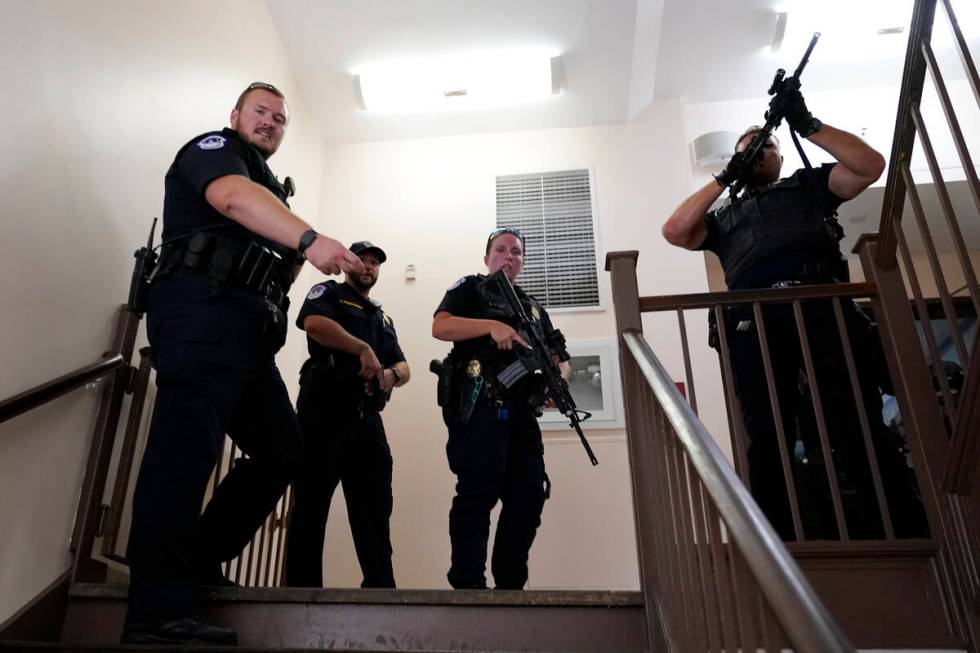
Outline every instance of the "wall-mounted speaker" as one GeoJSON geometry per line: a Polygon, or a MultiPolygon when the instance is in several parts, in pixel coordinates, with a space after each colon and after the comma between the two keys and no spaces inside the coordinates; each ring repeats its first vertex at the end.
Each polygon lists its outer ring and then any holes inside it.
{"type": "Polygon", "coordinates": [[[725,165],[733,154],[738,133],[723,131],[714,131],[703,134],[694,140],[694,155],[696,163],[701,167],[713,167],[725,165]]]}

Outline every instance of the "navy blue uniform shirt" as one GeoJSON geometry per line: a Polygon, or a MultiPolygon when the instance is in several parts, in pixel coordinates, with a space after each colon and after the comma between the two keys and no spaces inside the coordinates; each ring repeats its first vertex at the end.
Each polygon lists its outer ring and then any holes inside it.
{"type": "Polygon", "coordinates": [[[799,169],[791,176],[780,179],[734,204],[729,203],[706,215],[707,236],[697,249],[711,251],[719,256],[729,289],[766,288],[777,282],[797,278],[802,262],[818,260],[834,266],[842,261],[838,243],[843,234],[835,218],[836,210],[843,201],[829,190],[829,176],[834,164],[826,164],[812,169],[799,169]]]}
{"type": "MultiPolygon", "coordinates": [[[[388,368],[399,362],[405,361],[405,357],[398,343],[393,321],[377,304],[364,297],[348,284],[329,280],[312,287],[297,317],[296,324],[302,330],[306,316],[317,315],[334,320],[350,334],[371,346],[383,367],[388,368]]],[[[308,348],[312,362],[325,362],[332,355],[336,365],[340,370],[357,372],[361,367],[357,356],[325,347],[308,335],[308,348]]]]}
{"type": "MultiPolygon", "coordinates": [[[[479,290],[479,284],[487,277],[483,275],[469,275],[459,280],[447,290],[435,313],[447,312],[456,317],[479,319],[494,319],[515,328],[518,326],[515,320],[506,315],[496,312],[479,290]]],[[[499,350],[490,335],[477,338],[455,342],[453,349],[454,355],[463,360],[476,358],[485,363],[495,362],[507,364],[516,359],[516,353],[499,350]]],[[[524,307],[525,312],[532,321],[540,321],[545,337],[554,331],[549,315],[541,304],[515,284],[514,289],[524,307]]]]}
{"type": "Polygon", "coordinates": [[[206,201],[205,192],[209,184],[217,178],[229,175],[240,175],[268,189],[288,207],[286,190],[273,173],[260,153],[233,129],[225,128],[219,132],[210,132],[195,137],[179,150],[165,177],[165,196],[163,216],[163,237],[165,241],[205,228],[222,227],[216,231],[222,236],[243,242],[256,241],[281,255],[288,264],[298,261],[294,250],[260,236],[221,214],[206,201]]]}

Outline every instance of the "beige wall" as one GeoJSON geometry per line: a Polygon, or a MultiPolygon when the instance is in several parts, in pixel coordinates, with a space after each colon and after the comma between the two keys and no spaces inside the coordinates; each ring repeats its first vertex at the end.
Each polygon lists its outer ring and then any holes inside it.
{"type": "MultiPolygon", "coordinates": [[[[445,461],[445,429],[435,403],[435,377],[427,371],[430,359],[444,356],[450,345],[431,339],[431,316],[447,287],[462,275],[481,272],[485,237],[495,224],[494,184],[496,175],[586,167],[593,171],[602,251],[640,249],[639,284],[641,295],[704,291],[707,287],[701,257],[668,246],[658,234],[661,222],[692,187],[687,167],[675,165],[687,157],[679,103],[666,101],[655,108],[646,122],[617,126],[539,131],[329,147],[325,153],[321,220],[325,230],[346,240],[369,238],[386,249],[389,257],[373,295],[393,317],[414,375],[412,383],[396,392],[384,415],[395,463],[395,505],[392,526],[396,578],[403,587],[445,587],[449,556],[447,517],[455,481],[445,461]],[[403,271],[412,263],[418,279],[406,282],[403,271]]],[[[630,488],[623,431],[586,428],[601,463],[592,469],[578,442],[559,432],[546,432],[546,462],[554,487],[531,558],[530,587],[593,588],[634,588],[638,586],[630,488]]],[[[328,585],[356,585],[360,580],[339,496],[328,529],[326,576],[328,585]]],[[[555,314],[555,321],[570,340],[615,336],[607,273],[600,273],[606,311],[555,314]]],[[[683,377],[675,322],[649,318],[647,336],[678,379],[683,377]]],[[[719,405],[720,389],[705,379],[704,406],[719,405]]],[[[693,341],[704,343],[703,324],[692,325],[693,341]]],[[[707,411],[713,427],[720,427],[725,416],[707,411]]],[[[713,360],[701,351],[700,368],[713,360]]]]}
{"type": "MultiPolygon", "coordinates": [[[[107,348],[115,309],[126,297],[134,250],[145,240],[151,217],[161,213],[164,174],[178,147],[196,134],[224,126],[238,92],[256,78],[279,84],[291,99],[292,124],[282,151],[271,161],[276,172],[293,175],[300,191],[293,206],[310,217],[318,213],[321,177],[320,133],[304,106],[283,49],[261,0],[151,2],[143,0],[5,2],[0,28],[0,64],[4,101],[0,103],[4,154],[0,166],[0,302],[4,307],[0,330],[0,398],[8,396],[95,359],[107,348]]],[[[0,621],[61,573],[68,562],[66,548],[95,412],[96,390],[82,390],[0,427],[0,621]]],[[[295,337],[283,362],[287,368],[301,358],[302,340],[295,337]]]]}
{"type": "MultiPolygon", "coordinates": [[[[161,210],[163,175],[177,147],[194,134],[224,125],[234,96],[247,82],[260,78],[280,85],[291,99],[292,123],[284,148],[272,161],[275,171],[296,178],[300,192],[293,204],[301,215],[316,216],[319,229],[347,241],[369,237],[390,252],[376,293],[395,320],[416,379],[398,392],[385,415],[395,460],[395,511],[392,524],[397,579],[403,587],[444,587],[449,555],[447,514],[454,482],[444,459],[445,430],[434,403],[434,377],[427,372],[428,361],[449,349],[429,336],[431,313],[449,284],[463,274],[480,271],[483,242],[494,221],[494,177],[503,174],[583,167],[593,170],[601,249],[640,249],[639,286],[642,295],[707,291],[701,257],[666,245],[658,233],[662,221],[693,188],[692,171],[680,163],[688,156],[680,102],[656,103],[634,124],[321,148],[318,132],[303,103],[264,5],[257,0],[155,3],[123,0],[77,3],[66,0],[25,2],[7,8],[0,27],[1,69],[5,77],[6,156],[0,166],[0,267],[4,305],[23,309],[6,311],[0,334],[3,368],[0,396],[7,396],[91,360],[107,346],[115,307],[125,298],[133,250],[143,241],[150,218],[161,210]],[[417,281],[407,282],[401,277],[407,264],[416,265],[417,281]]],[[[0,428],[0,588],[0,618],[6,617],[67,565],[66,546],[98,394],[87,389],[0,428]]],[[[638,584],[624,431],[587,428],[601,465],[592,469],[576,440],[548,432],[545,454],[554,489],[531,561],[531,587],[636,588],[638,584]]],[[[688,321],[702,415],[711,432],[728,441],[715,356],[707,347],[703,315],[688,321]]],[[[357,585],[360,580],[339,495],[328,535],[327,580],[332,586],[357,585]]],[[[555,322],[572,339],[615,337],[607,277],[601,273],[605,311],[557,314],[555,322]]],[[[647,336],[676,379],[684,378],[676,323],[670,315],[645,317],[647,336]]],[[[291,391],[306,350],[301,333],[294,329],[279,362],[291,391]]],[[[294,307],[318,275],[307,269],[293,293],[294,307]]]]}

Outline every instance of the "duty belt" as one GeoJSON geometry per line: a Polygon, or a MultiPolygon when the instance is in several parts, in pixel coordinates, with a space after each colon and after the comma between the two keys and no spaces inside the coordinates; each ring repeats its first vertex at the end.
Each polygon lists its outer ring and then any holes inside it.
{"type": "Polygon", "coordinates": [[[288,301],[286,294],[292,274],[290,267],[278,253],[254,241],[246,243],[200,231],[179,245],[164,244],[157,273],[167,274],[177,269],[187,270],[206,275],[214,286],[229,285],[243,286],[255,291],[276,305],[285,308],[284,303],[288,301]]]}

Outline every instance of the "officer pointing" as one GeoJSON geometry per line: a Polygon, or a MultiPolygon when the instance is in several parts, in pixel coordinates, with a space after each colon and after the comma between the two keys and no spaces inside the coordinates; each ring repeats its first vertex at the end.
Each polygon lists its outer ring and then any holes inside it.
{"type": "Polygon", "coordinates": [[[284,95],[270,84],[256,82],[243,91],[230,115],[231,127],[194,137],[179,150],[165,178],[163,246],[147,297],[147,332],[157,373],[157,393],[154,414],[136,488],[128,553],[131,576],[128,608],[122,641],[143,644],[231,644],[238,640],[234,630],[201,619],[194,586],[224,583],[219,564],[238,555],[282,495],[302,456],[300,429],[273,356],[285,340],[288,290],[304,258],[324,273],[363,272],[362,262],[336,240],[316,233],[309,224],[288,209],[287,191],[265,162],[279,149],[289,121],[284,95]],[[209,478],[228,434],[249,457],[238,460],[216,491],[203,514],[199,514],[209,478]]]}

